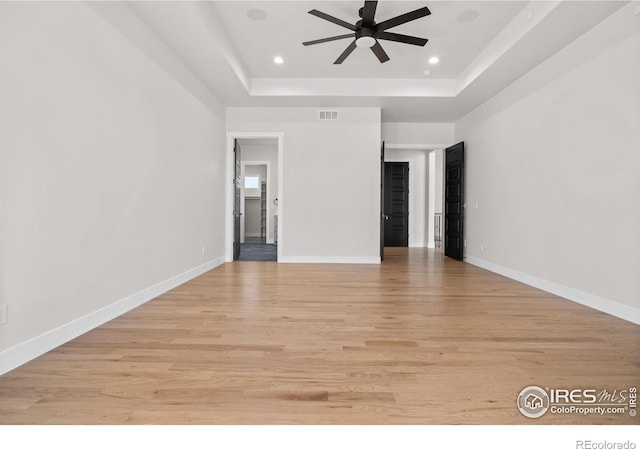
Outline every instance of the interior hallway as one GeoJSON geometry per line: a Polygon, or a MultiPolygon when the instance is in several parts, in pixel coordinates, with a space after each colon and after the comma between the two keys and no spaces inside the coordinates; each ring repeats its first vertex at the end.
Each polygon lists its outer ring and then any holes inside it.
{"type": "Polygon", "coordinates": [[[239,256],[238,261],[252,261],[273,262],[277,262],[277,245],[273,244],[267,244],[264,238],[256,237],[245,237],[245,242],[241,244],[240,256],[239,256]]]}
{"type": "Polygon", "coordinates": [[[387,248],[383,265],[339,265],[227,263],[50,352],[0,378],[0,423],[219,424],[252,423],[419,424],[638,423],[628,416],[547,415],[533,421],[518,414],[515,398],[523,387],[531,384],[562,388],[628,388],[640,379],[640,327],[467,264],[443,258],[439,250],[387,248]]]}

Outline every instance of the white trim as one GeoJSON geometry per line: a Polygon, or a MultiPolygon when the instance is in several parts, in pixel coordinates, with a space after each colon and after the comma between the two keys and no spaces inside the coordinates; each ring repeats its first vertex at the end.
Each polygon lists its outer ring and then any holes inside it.
{"type": "Polygon", "coordinates": [[[400,144],[386,143],[385,141],[385,150],[389,149],[394,150],[422,150],[426,151],[441,150],[451,146],[450,144],[427,144],[423,143],[407,144],[400,144]]]}
{"type": "Polygon", "coordinates": [[[279,258],[279,262],[286,263],[306,263],[329,264],[381,264],[380,256],[372,257],[337,257],[327,256],[329,257],[321,256],[286,256],[283,258],[279,258]]]}
{"type": "Polygon", "coordinates": [[[435,246],[436,245],[430,246],[431,245],[427,242],[421,241],[409,241],[409,245],[407,245],[411,248],[434,248],[435,246]]]}
{"type": "Polygon", "coordinates": [[[426,169],[427,183],[427,192],[428,190],[427,199],[427,233],[426,237],[428,242],[427,247],[431,248],[435,248],[435,202],[436,182],[435,169],[436,151],[430,151],[427,156],[427,165],[426,169]]]}
{"type": "Polygon", "coordinates": [[[380,78],[251,78],[250,95],[254,97],[259,96],[301,96],[314,97],[321,96],[340,97],[344,96],[353,97],[368,96],[391,97],[447,97],[451,98],[456,96],[456,79],[380,78]]]}
{"type": "Polygon", "coordinates": [[[537,288],[572,301],[636,324],[640,324],[640,309],[623,304],[569,287],[524,273],[481,259],[470,256],[465,256],[465,261],[469,263],[537,288]]]}
{"type": "Polygon", "coordinates": [[[233,261],[233,204],[234,200],[233,195],[234,191],[233,186],[234,160],[233,151],[235,139],[256,139],[273,138],[277,139],[278,145],[278,202],[277,257],[279,262],[282,257],[282,253],[284,230],[284,206],[285,204],[283,192],[284,150],[284,132],[236,132],[228,131],[227,136],[227,182],[226,205],[225,246],[225,258],[227,262],[233,261]]]}
{"type": "Polygon", "coordinates": [[[220,257],[193,268],[164,281],[158,283],[88,314],[0,352],[0,376],[75,338],[131,310],[164,293],[224,263],[224,258],[220,257]]]}

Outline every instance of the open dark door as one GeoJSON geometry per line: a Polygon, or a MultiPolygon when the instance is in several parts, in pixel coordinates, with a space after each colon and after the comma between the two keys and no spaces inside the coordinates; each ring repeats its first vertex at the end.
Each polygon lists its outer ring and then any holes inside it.
{"type": "Polygon", "coordinates": [[[446,256],[459,260],[463,260],[464,239],[463,230],[464,206],[464,141],[450,147],[445,150],[445,200],[444,252],[446,256]]]}
{"type": "Polygon", "coordinates": [[[241,241],[241,196],[241,150],[236,138],[234,141],[234,209],[233,213],[234,219],[234,229],[233,252],[233,261],[238,260],[240,255],[241,241]]]}
{"type": "Polygon", "coordinates": [[[381,215],[380,228],[380,257],[382,262],[384,259],[384,248],[385,224],[386,218],[384,206],[385,188],[385,164],[384,160],[385,156],[385,144],[383,141],[381,148],[381,186],[380,199],[381,203],[380,210],[381,215]]]}
{"type": "Polygon", "coordinates": [[[390,247],[408,247],[409,209],[409,162],[385,162],[385,171],[384,175],[385,183],[384,195],[385,221],[385,226],[384,245],[390,247]]]}

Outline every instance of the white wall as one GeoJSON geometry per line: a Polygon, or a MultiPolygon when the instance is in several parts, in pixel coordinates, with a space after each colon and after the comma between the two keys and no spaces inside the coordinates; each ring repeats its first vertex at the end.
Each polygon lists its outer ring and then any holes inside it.
{"type": "Polygon", "coordinates": [[[417,123],[395,122],[386,122],[382,124],[382,138],[388,146],[399,145],[407,148],[412,146],[416,147],[433,149],[434,148],[444,148],[454,143],[454,123],[417,123]]]}
{"type": "Polygon", "coordinates": [[[456,138],[466,143],[466,253],[470,261],[640,324],[640,150],[640,20],[632,14],[633,5],[628,5],[456,124],[456,138]]]}
{"type": "Polygon", "coordinates": [[[430,246],[428,231],[430,209],[429,211],[428,166],[428,152],[421,150],[407,150],[389,149],[385,151],[385,161],[390,162],[409,162],[409,247],[422,247],[433,246],[433,242],[430,246]]]}
{"type": "MultiPolygon", "coordinates": [[[[0,99],[0,171],[0,223],[0,303],[9,304],[8,323],[0,329],[0,374],[212,267],[223,261],[225,188],[224,118],[211,106],[210,97],[199,97],[185,86],[194,80],[180,77],[181,63],[165,48],[164,61],[179,69],[170,75],[156,59],[152,59],[84,3],[69,2],[32,3],[0,2],[0,99]]],[[[148,43],[154,42],[156,57],[164,48],[148,34],[148,43]]],[[[126,5],[114,5],[118,12],[127,15],[126,5]]]]}
{"type": "Polygon", "coordinates": [[[260,202],[259,198],[249,197],[245,199],[244,215],[245,220],[244,233],[245,237],[260,237],[260,202]]]}
{"type": "Polygon", "coordinates": [[[333,122],[318,121],[318,108],[227,108],[227,131],[231,135],[235,132],[284,132],[284,153],[281,159],[283,178],[283,193],[279,198],[279,226],[281,233],[279,262],[347,262],[374,263],[379,261],[380,185],[380,108],[338,108],[341,120],[333,122]]]}
{"type": "Polygon", "coordinates": [[[269,230],[267,238],[267,243],[274,243],[275,234],[275,220],[274,216],[278,211],[278,206],[274,202],[278,196],[278,153],[277,140],[272,144],[263,142],[253,143],[251,139],[246,139],[241,142],[242,148],[242,157],[243,161],[265,161],[269,162],[270,168],[267,203],[268,209],[269,230]]]}

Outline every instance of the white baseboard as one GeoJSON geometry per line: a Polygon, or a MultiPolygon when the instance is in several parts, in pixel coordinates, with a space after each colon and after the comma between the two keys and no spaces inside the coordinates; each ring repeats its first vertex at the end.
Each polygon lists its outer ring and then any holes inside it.
{"type": "Polygon", "coordinates": [[[312,256],[284,256],[278,259],[278,262],[283,263],[306,263],[329,264],[381,264],[380,257],[326,257],[318,256],[320,257],[312,256]]]}
{"type": "Polygon", "coordinates": [[[65,343],[119,316],[172,289],[224,263],[224,257],[220,257],[156,284],[70,322],[0,352],[0,375],[12,370],[65,343]]]}
{"type": "Polygon", "coordinates": [[[245,237],[261,237],[261,234],[259,233],[246,233],[245,231],[245,237]]]}
{"type": "Polygon", "coordinates": [[[623,304],[569,287],[524,273],[481,259],[470,256],[465,256],[465,261],[474,265],[510,278],[553,294],[589,307],[636,324],[640,324],[640,309],[623,304]]]}

